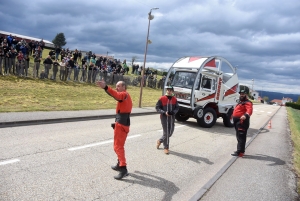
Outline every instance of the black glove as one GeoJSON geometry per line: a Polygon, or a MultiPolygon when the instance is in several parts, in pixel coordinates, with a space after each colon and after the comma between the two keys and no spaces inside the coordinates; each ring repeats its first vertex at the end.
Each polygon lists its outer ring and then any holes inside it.
{"type": "Polygon", "coordinates": [[[111,126],[114,130],[115,128],[115,123],[111,123],[111,126]]]}
{"type": "Polygon", "coordinates": [[[168,115],[173,115],[175,113],[172,111],[168,111],[168,115]]]}

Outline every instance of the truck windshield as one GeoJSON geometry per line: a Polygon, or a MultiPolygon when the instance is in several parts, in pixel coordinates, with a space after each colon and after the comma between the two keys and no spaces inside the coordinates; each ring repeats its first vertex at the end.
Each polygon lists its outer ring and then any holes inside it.
{"type": "MultiPolygon", "coordinates": [[[[171,85],[177,87],[192,89],[192,88],[194,85],[196,77],[196,72],[189,72],[177,71],[173,76],[171,85]]],[[[199,89],[199,82],[200,84],[199,78],[196,82],[196,89],[199,89]]]]}

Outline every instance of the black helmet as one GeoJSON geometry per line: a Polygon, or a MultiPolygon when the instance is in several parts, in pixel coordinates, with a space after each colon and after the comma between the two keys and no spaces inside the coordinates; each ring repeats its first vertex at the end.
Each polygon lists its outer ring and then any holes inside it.
{"type": "Polygon", "coordinates": [[[167,86],[166,89],[171,89],[173,92],[174,90],[173,86],[167,86]]]}
{"type": "Polygon", "coordinates": [[[243,88],[243,90],[241,90],[240,89],[239,94],[243,93],[246,94],[246,92],[243,88]]]}

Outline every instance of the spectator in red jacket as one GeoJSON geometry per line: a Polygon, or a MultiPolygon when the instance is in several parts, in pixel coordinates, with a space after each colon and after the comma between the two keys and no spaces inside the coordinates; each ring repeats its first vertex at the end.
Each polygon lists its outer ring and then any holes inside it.
{"type": "Polygon", "coordinates": [[[240,98],[239,102],[234,109],[233,113],[233,117],[234,125],[236,132],[236,136],[238,144],[237,145],[237,151],[236,151],[232,154],[230,155],[235,156],[243,157],[245,150],[246,141],[247,135],[247,131],[249,127],[250,123],[250,117],[252,114],[253,110],[253,106],[252,102],[248,100],[247,96],[244,90],[242,90],[238,93],[240,94],[240,98]]]}

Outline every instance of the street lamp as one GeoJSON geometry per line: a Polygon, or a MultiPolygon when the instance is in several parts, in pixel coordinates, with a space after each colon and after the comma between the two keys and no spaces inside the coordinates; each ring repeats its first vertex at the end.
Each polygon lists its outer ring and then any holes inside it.
{"type": "Polygon", "coordinates": [[[149,39],[150,22],[154,17],[155,16],[151,15],[152,10],[156,10],[160,8],[152,8],[148,14],[148,18],[149,20],[148,25],[148,29],[146,41],[146,44],[144,56],[144,60],[142,72],[142,76],[140,86],[140,93],[139,104],[139,108],[141,108],[142,94],[143,86],[144,82],[144,78],[145,68],[146,58],[148,46],[151,42],[149,39]]]}
{"type": "Polygon", "coordinates": [[[253,95],[253,91],[254,79],[252,79],[252,93],[253,95]]]}

